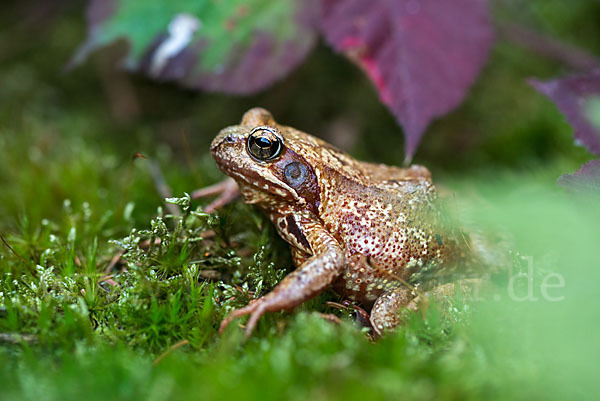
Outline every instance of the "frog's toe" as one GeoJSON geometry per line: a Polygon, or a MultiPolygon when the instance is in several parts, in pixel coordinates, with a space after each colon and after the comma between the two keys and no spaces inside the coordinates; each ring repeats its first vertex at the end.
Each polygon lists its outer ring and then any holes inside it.
{"type": "Polygon", "coordinates": [[[235,319],[239,317],[247,315],[251,315],[246,326],[246,339],[250,336],[259,318],[263,315],[266,310],[264,303],[255,301],[245,307],[235,310],[222,321],[219,328],[219,333],[222,334],[228,325],[235,319]]]}
{"type": "Polygon", "coordinates": [[[223,319],[219,327],[219,334],[223,334],[224,331],[229,324],[235,319],[242,316],[252,313],[255,306],[255,304],[250,304],[245,307],[235,310],[228,315],[225,319],[223,319]]]}
{"type": "Polygon", "coordinates": [[[239,194],[239,189],[237,184],[233,178],[228,178],[216,184],[196,190],[191,195],[191,199],[197,199],[217,195],[216,199],[204,208],[205,213],[212,213],[216,210],[221,208],[236,199],[239,194]]]}
{"type": "Polygon", "coordinates": [[[259,304],[251,313],[251,315],[247,323],[246,328],[245,335],[246,339],[249,338],[257,323],[259,318],[265,313],[266,309],[265,305],[263,304],[259,304]]]}

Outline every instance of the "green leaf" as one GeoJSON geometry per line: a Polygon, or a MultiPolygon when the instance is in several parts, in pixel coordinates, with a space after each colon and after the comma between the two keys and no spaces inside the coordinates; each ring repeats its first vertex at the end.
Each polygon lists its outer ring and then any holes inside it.
{"type": "Polygon", "coordinates": [[[199,0],[174,0],[170,1],[148,0],[141,2],[134,0],[92,0],[88,10],[88,38],[73,59],[74,65],[82,62],[93,50],[124,38],[129,44],[129,51],[124,60],[124,66],[131,70],[143,72],[158,80],[175,81],[187,87],[227,93],[247,94],[262,89],[288,74],[307,54],[314,43],[316,35],[316,0],[282,0],[275,1],[261,0],[227,0],[221,1],[199,0]]]}

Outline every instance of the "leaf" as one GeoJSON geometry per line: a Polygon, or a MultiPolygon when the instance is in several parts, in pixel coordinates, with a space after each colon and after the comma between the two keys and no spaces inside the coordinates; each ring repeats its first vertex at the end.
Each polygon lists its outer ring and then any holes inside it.
{"type": "Polygon", "coordinates": [[[584,146],[591,152],[600,155],[600,69],[596,69],[589,74],[574,76],[547,81],[530,80],[531,85],[551,99],[565,116],[567,120],[573,128],[576,143],[584,146]]]}
{"type": "Polygon", "coordinates": [[[315,41],[317,17],[314,5],[315,0],[224,0],[220,1],[208,0],[92,0],[88,9],[88,38],[73,59],[72,64],[81,63],[93,50],[124,38],[129,44],[129,50],[124,61],[125,68],[136,71],[141,71],[154,78],[166,81],[175,81],[186,87],[235,94],[247,94],[263,89],[286,75],[305,58],[315,41]]]}
{"type": "Polygon", "coordinates": [[[594,193],[600,195],[600,159],[589,161],[573,174],[566,174],[562,175],[558,178],[557,183],[562,186],[575,192],[579,192],[594,193]]]}
{"type": "Polygon", "coordinates": [[[323,15],[320,25],[328,43],[337,51],[345,54],[362,67],[376,87],[381,99],[389,108],[404,128],[406,139],[406,159],[411,159],[426,128],[433,119],[447,113],[459,104],[485,62],[492,42],[492,35],[486,2],[478,0],[371,0],[322,0],[323,15]]]}

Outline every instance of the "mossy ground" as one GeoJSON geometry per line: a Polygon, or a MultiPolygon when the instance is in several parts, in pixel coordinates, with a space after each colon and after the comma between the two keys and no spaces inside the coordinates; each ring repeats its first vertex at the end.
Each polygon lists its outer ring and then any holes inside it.
{"type": "MultiPolygon", "coordinates": [[[[451,310],[430,308],[425,316],[413,315],[404,327],[374,343],[354,322],[351,310],[336,310],[324,302],[341,300],[330,291],[291,312],[264,315],[248,342],[234,323],[223,337],[217,334],[218,323],[230,310],[271,289],[292,266],[288,250],[267,221],[253,209],[237,201],[215,215],[204,215],[195,200],[188,209],[184,194],[222,178],[205,149],[218,129],[237,121],[245,109],[258,103],[272,109],[281,120],[312,132],[336,132],[328,124],[337,115],[346,129],[365,133],[349,139],[348,147],[361,157],[390,163],[401,158],[399,130],[357,71],[322,48],[298,72],[270,92],[247,100],[207,94],[198,95],[136,79],[126,82],[133,91],[115,95],[106,79],[124,79],[107,73],[102,57],[69,74],[59,72],[83,34],[78,5],[46,18],[16,23],[22,6],[14,5],[1,21],[6,23],[0,39],[10,57],[0,67],[0,232],[5,243],[0,244],[0,400],[161,399],[424,400],[595,399],[597,395],[598,330],[595,284],[598,280],[597,240],[600,236],[598,202],[576,199],[555,186],[554,179],[561,173],[573,171],[590,156],[572,145],[569,129],[551,105],[521,83],[526,75],[557,73],[561,68],[550,62],[531,63],[507,43],[501,43],[473,95],[459,111],[432,127],[419,158],[456,191],[469,215],[485,230],[503,229],[514,238],[514,254],[528,274],[528,260],[533,260],[532,298],[526,279],[511,300],[509,275],[497,282],[501,297],[462,304],[451,310]],[[150,166],[158,167],[175,196],[180,198],[182,216],[167,216],[165,200],[158,194],[150,166]],[[543,294],[543,279],[560,273],[565,285],[545,288],[551,300],[543,294]],[[115,97],[138,99],[134,108],[114,108],[115,97]],[[336,325],[319,317],[318,313],[335,313],[343,322],[336,325]],[[125,262],[112,263],[114,256],[124,250],[125,262]],[[305,82],[311,90],[298,90],[298,82],[305,82]],[[351,110],[362,110],[365,118],[357,118],[351,110]]],[[[548,19],[553,30],[566,33],[592,6],[577,6],[570,19],[548,19]]],[[[562,8],[556,1],[543,12],[560,16],[562,8]]]]}

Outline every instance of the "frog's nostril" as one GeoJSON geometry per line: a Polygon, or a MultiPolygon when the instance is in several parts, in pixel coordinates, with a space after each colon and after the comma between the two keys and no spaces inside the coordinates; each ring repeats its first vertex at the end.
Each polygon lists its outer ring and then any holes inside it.
{"type": "Polygon", "coordinates": [[[234,143],[235,141],[234,137],[230,134],[226,134],[228,135],[218,135],[213,141],[211,145],[211,149],[212,151],[216,151],[219,147],[220,146],[225,144],[225,145],[234,143]]]}

